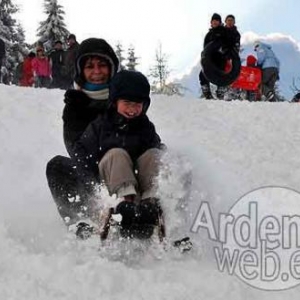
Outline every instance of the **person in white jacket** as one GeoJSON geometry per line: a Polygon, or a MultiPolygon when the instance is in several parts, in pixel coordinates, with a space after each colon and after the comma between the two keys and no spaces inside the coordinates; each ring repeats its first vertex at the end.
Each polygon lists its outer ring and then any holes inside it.
{"type": "Polygon", "coordinates": [[[254,50],[257,54],[257,65],[262,71],[262,93],[266,98],[266,100],[272,102],[276,101],[275,89],[274,91],[276,81],[279,80],[279,72],[280,64],[279,60],[276,56],[272,49],[271,45],[270,45],[257,41],[254,45],[254,50]]]}

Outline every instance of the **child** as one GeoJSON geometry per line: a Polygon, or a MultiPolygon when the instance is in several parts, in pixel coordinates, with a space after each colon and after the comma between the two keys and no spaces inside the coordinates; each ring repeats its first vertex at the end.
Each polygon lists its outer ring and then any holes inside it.
{"type": "Polygon", "coordinates": [[[90,181],[101,178],[107,187],[110,194],[116,194],[120,202],[113,211],[122,215],[121,227],[128,233],[136,224],[153,226],[157,224],[159,207],[156,197],[156,191],[155,178],[158,174],[161,142],[160,138],[156,132],[154,126],[149,120],[146,113],[150,104],[150,86],[145,76],[138,72],[125,70],[116,74],[111,82],[108,109],[106,115],[98,117],[95,121],[91,123],[78,142],[74,146],[72,158],[76,164],[79,175],[90,181]],[[137,196],[141,198],[137,205],[137,196]]]}

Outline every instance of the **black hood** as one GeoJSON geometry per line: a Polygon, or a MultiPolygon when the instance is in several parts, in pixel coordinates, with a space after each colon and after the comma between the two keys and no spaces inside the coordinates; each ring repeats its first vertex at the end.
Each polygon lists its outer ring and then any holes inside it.
{"type": "Polygon", "coordinates": [[[98,56],[107,60],[110,66],[111,72],[111,77],[113,77],[118,70],[119,66],[119,61],[114,51],[110,45],[103,39],[94,38],[90,38],[83,41],[80,45],[78,50],[78,54],[76,58],[75,65],[75,82],[81,87],[85,81],[82,70],[82,64],[81,62],[84,57],[89,56],[98,56]]]}
{"type": "Polygon", "coordinates": [[[143,103],[143,114],[146,113],[150,105],[150,85],[146,77],[140,72],[124,70],[119,72],[115,75],[111,81],[110,86],[109,97],[109,101],[108,105],[110,109],[115,108],[116,100],[123,99],[139,103],[143,103]]]}

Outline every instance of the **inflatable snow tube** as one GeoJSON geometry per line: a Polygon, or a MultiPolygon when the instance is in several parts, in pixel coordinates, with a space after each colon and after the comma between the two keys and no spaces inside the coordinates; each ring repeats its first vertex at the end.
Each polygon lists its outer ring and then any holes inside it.
{"type": "Polygon", "coordinates": [[[227,86],[234,82],[238,77],[240,73],[241,63],[240,58],[238,52],[233,49],[227,51],[226,56],[229,61],[231,65],[231,69],[227,71],[219,68],[215,65],[213,57],[216,51],[220,51],[222,45],[221,41],[213,41],[206,46],[201,54],[201,60],[202,70],[204,74],[208,81],[218,86],[227,86]]]}

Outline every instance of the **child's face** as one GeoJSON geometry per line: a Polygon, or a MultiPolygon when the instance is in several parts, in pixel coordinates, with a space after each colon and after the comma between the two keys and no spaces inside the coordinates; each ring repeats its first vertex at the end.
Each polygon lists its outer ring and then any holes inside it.
{"type": "Polygon", "coordinates": [[[232,27],[235,25],[235,20],[232,18],[231,17],[227,18],[227,20],[225,22],[227,27],[231,28],[232,27]]]}
{"type": "Polygon", "coordinates": [[[110,70],[108,65],[106,61],[101,60],[101,58],[93,57],[94,58],[89,58],[85,63],[83,70],[83,73],[85,78],[87,82],[94,84],[102,84],[107,83],[110,77],[110,70]]]}
{"type": "Polygon", "coordinates": [[[143,103],[138,103],[130,101],[123,99],[119,99],[117,102],[117,112],[123,116],[128,119],[132,119],[141,115],[143,108],[143,103]]]}

